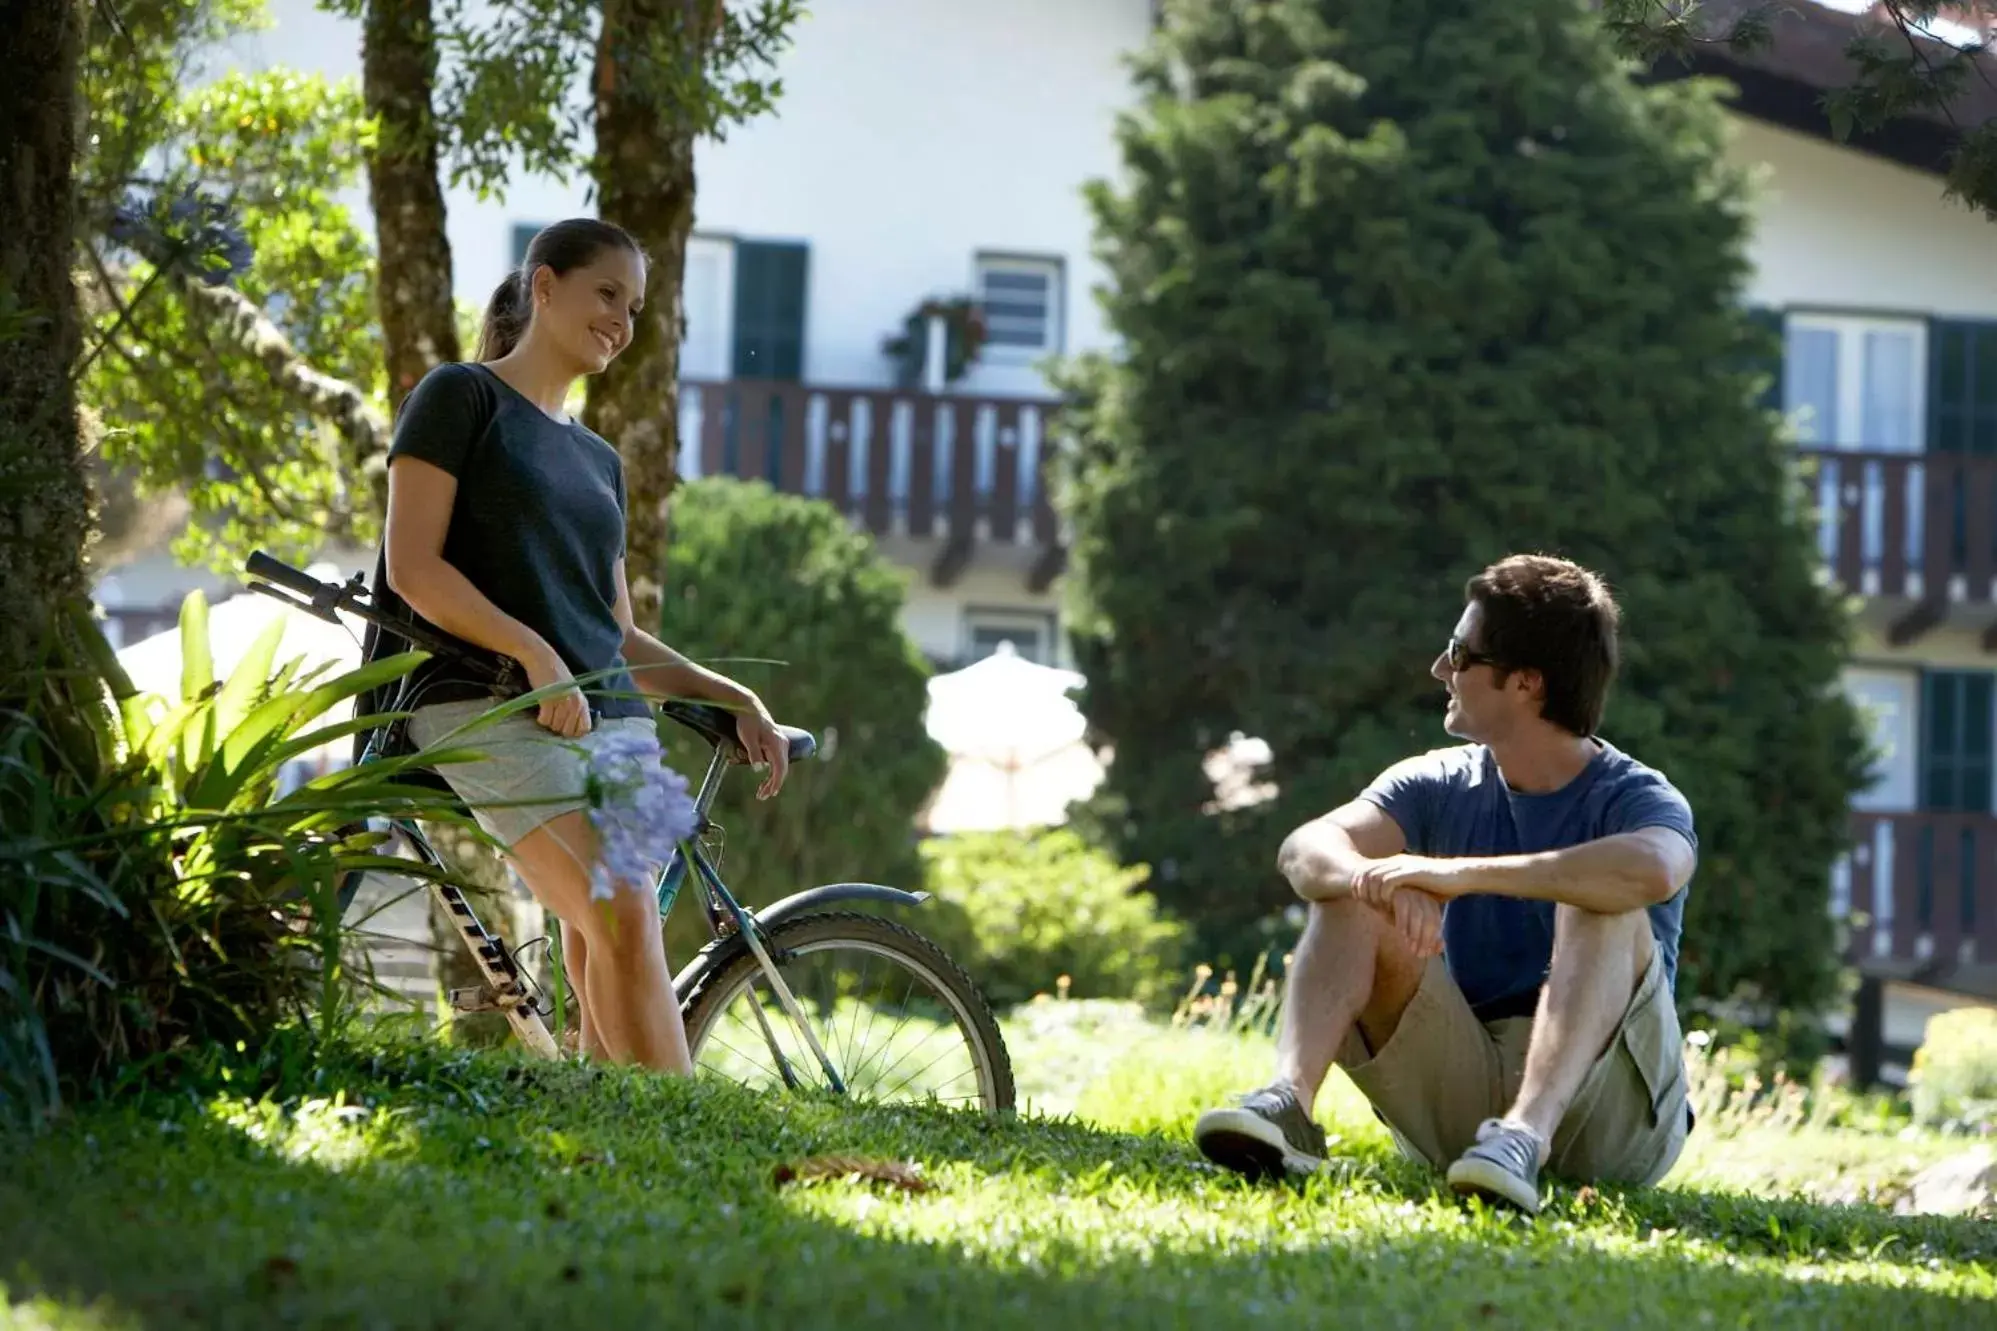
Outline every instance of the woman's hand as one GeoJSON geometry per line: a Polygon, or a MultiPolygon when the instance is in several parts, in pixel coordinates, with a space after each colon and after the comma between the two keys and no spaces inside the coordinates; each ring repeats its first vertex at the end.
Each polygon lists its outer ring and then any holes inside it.
{"type": "Polygon", "coordinates": [[[568,687],[541,699],[536,717],[538,723],[556,734],[572,739],[588,734],[592,727],[587,701],[574,683],[572,674],[559,655],[550,647],[526,653],[521,662],[533,690],[564,682],[568,687]]]}
{"type": "Polygon", "coordinates": [[[756,701],[751,707],[738,713],[738,737],[744,750],[746,761],[753,767],[767,767],[768,774],[756,793],[759,800],[766,800],[776,795],[784,783],[789,763],[789,743],[765,708],[756,701]]]}

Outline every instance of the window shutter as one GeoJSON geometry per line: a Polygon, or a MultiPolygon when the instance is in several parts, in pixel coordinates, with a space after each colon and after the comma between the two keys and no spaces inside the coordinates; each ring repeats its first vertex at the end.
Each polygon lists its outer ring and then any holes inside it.
{"type": "Polygon", "coordinates": [[[735,299],[732,371],[735,378],[796,381],[802,377],[808,248],[802,244],[738,241],[735,253],[735,299]]]}
{"type": "Polygon", "coordinates": [[[1997,322],[1964,320],[1932,319],[1929,324],[1928,450],[1983,455],[1997,454],[1997,322]]]}
{"type": "Polygon", "coordinates": [[[1993,674],[1986,671],[1933,671],[1924,675],[1923,704],[1922,805],[1929,810],[1986,812],[1992,809],[1993,674]]]}
{"type": "Polygon", "coordinates": [[[517,270],[524,262],[528,248],[534,238],[542,228],[529,223],[515,223],[512,229],[512,266],[517,270]]]}
{"type": "Polygon", "coordinates": [[[1774,349],[1769,359],[1750,362],[1750,369],[1770,374],[1770,383],[1759,400],[1759,405],[1766,410],[1780,411],[1784,408],[1785,330],[1784,312],[1779,307],[1750,306],[1747,312],[1750,322],[1771,334],[1774,339],[1774,349]]]}

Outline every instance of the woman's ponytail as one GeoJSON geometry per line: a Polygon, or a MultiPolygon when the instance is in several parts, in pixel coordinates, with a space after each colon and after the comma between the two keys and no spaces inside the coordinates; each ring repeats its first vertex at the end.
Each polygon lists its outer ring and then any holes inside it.
{"type": "Polygon", "coordinates": [[[527,325],[530,312],[520,271],[515,268],[497,287],[488,302],[475,355],[477,362],[490,362],[509,354],[518,343],[527,325]]]}

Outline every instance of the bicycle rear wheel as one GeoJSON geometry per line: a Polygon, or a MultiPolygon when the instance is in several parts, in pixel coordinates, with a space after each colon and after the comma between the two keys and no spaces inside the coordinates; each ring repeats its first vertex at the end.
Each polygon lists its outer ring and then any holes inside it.
{"type": "MultiPolygon", "coordinates": [[[[995,1018],[972,979],[929,938],[880,917],[848,912],[810,914],[781,924],[766,939],[771,958],[851,1098],[872,1103],[937,1103],[1009,1113],[1014,1107],[1014,1083],[1009,1057],[995,1018]]],[[[786,1063],[799,1089],[832,1090],[819,1059],[772,988],[754,954],[736,937],[688,996],[682,1011],[696,1070],[761,1090],[783,1088],[786,1063]]]]}

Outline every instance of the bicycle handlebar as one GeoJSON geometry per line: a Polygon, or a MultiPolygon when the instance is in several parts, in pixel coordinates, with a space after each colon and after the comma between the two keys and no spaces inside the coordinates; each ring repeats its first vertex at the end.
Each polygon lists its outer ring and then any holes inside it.
{"type": "Polygon", "coordinates": [[[246,562],[246,571],[254,577],[259,577],[310,598],[318,597],[329,584],[323,584],[309,574],[285,564],[260,549],[250,554],[246,562]]]}

